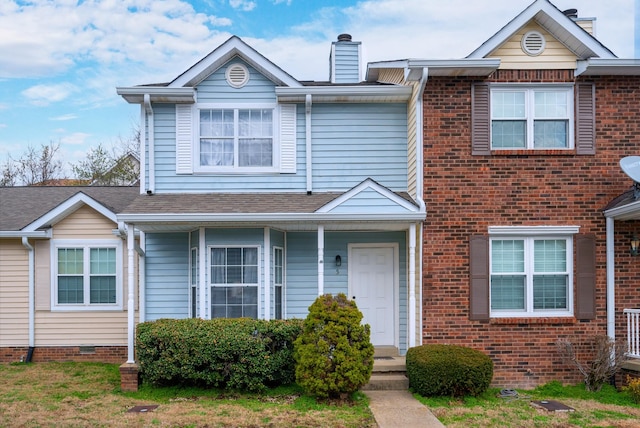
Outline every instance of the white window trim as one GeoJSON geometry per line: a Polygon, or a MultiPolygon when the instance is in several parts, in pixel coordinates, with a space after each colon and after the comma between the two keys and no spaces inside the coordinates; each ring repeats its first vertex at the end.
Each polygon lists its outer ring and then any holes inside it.
{"type": "Polygon", "coordinates": [[[193,110],[193,129],[195,137],[193,140],[193,155],[194,173],[201,173],[247,174],[266,173],[275,173],[279,172],[280,166],[280,143],[279,139],[280,131],[280,109],[278,104],[274,103],[246,103],[242,104],[234,103],[198,103],[193,110]],[[268,167],[254,167],[226,166],[222,167],[210,166],[201,166],[200,161],[200,110],[209,110],[211,109],[245,110],[254,109],[268,109],[273,111],[272,122],[273,134],[272,161],[272,165],[268,167]]]}
{"type": "Polygon", "coordinates": [[[489,226],[490,239],[489,246],[489,279],[491,283],[492,268],[492,254],[491,247],[493,239],[520,239],[525,240],[525,261],[526,291],[525,310],[516,311],[510,310],[496,310],[491,308],[491,286],[489,286],[489,306],[491,318],[533,318],[556,317],[574,317],[574,268],[573,259],[574,255],[573,242],[573,235],[578,232],[580,226],[515,226],[511,227],[497,226],[489,226]],[[527,246],[532,246],[533,240],[543,240],[545,239],[554,240],[563,239],[567,241],[566,250],[566,266],[568,278],[567,301],[567,309],[557,310],[533,311],[533,265],[531,255],[532,249],[527,246]]]}
{"type": "Polygon", "coordinates": [[[207,304],[209,308],[209,318],[212,317],[211,307],[213,303],[211,288],[216,286],[225,287],[240,287],[247,286],[247,284],[214,284],[212,280],[211,270],[212,268],[212,249],[217,248],[257,248],[257,294],[257,304],[258,306],[256,319],[264,319],[263,314],[262,297],[264,290],[264,280],[262,272],[262,262],[261,245],[228,244],[228,245],[208,245],[206,250],[207,254],[206,259],[207,285],[209,289],[209,300],[207,304]]]}
{"type": "Polygon", "coordinates": [[[273,253],[272,257],[274,265],[273,268],[273,288],[274,296],[273,315],[275,319],[275,290],[276,286],[281,286],[282,295],[281,298],[281,311],[282,319],[286,319],[286,315],[285,308],[286,310],[285,297],[286,270],[285,261],[284,248],[279,246],[272,247],[273,253]],[[282,254],[282,282],[277,284],[276,280],[276,265],[275,267],[276,256],[275,258],[276,251],[280,251],[282,254]]]}
{"type": "MultiPolygon", "coordinates": [[[[494,92],[524,91],[527,92],[525,102],[526,138],[525,147],[521,148],[511,147],[493,147],[493,126],[489,126],[491,134],[490,138],[491,150],[496,151],[529,150],[573,150],[575,146],[574,125],[575,127],[575,97],[573,84],[525,84],[512,83],[514,84],[492,84],[490,87],[490,105],[493,105],[493,96],[494,92]],[[534,147],[534,119],[533,115],[534,101],[534,97],[530,95],[536,91],[552,91],[563,92],[567,93],[568,107],[567,115],[568,123],[567,147],[562,148],[534,147]]],[[[494,120],[492,107],[490,110],[490,125],[494,120]]]]}
{"type": "MultiPolygon", "coordinates": [[[[50,256],[51,264],[51,311],[117,311],[123,309],[123,252],[121,240],[92,239],[88,240],[70,239],[55,239],[51,241],[51,252],[50,256]],[[78,304],[58,304],[57,300],[58,296],[57,290],[58,264],[57,254],[59,248],[82,248],[85,250],[96,248],[116,248],[116,303],[112,304],[92,304],[88,303],[78,304]]],[[[90,296],[87,293],[89,285],[83,282],[85,289],[85,298],[87,302],[90,296]]]]}

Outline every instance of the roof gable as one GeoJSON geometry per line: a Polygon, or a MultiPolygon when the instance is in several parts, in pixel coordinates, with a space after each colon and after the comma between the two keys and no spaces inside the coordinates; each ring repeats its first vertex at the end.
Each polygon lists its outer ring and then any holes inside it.
{"type": "Polygon", "coordinates": [[[533,21],[545,30],[566,47],[580,60],[594,57],[603,58],[617,58],[612,52],[565,14],[547,0],[535,0],[533,3],[467,57],[468,58],[486,58],[506,42],[520,29],[533,21]]]}
{"type": "Polygon", "coordinates": [[[171,82],[169,83],[168,87],[194,87],[226,63],[236,57],[241,58],[277,85],[283,86],[298,87],[303,85],[246,43],[236,36],[233,36],[171,82]]]}
{"type": "Polygon", "coordinates": [[[315,212],[320,213],[343,214],[350,214],[369,213],[374,207],[377,214],[397,214],[413,212],[419,212],[419,207],[413,203],[377,183],[371,179],[367,179],[358,185],[322,207],[315,212]]]}

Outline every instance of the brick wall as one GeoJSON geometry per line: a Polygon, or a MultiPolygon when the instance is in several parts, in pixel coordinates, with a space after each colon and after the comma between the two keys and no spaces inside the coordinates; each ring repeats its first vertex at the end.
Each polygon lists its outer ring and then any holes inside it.
{"type": "MultiPolygon", "coordinates": [[[[547,151],[534,153],[517,151],[489,156],[471,156],[471,78],[430,77],[424,95],[424,199],[428,211],[424,226],[423,273],[423,343],[449,343],[473,347],[489,354],[495,364],[494,386],[531,387],[554,379],[569,383],[579,382],[580,378],[572,369],[559,361],[553,342],[559,338],[576,336],[582,338],[606,333],[606,270],[605,219],[601,211],[611,199],[630,188],[632,182],[621,170],[618,163],[622,157],[640,154],[640,79],[627,77],[591,78],[596,86],[597,155],[576,155],[574,151],[547,151]],[[585,320],[556,318],[498,319],[483,321],[469,321],[469,239],[471,235],[486,234],[489,225],[495,226],[532,225],[580,225],[580,234],[596,234],[597,319],[585,320]]],[[[633,222],[616,222],[616,336],[623,339],[627,333],[621,309],[640,306],[640,258],[631,257],[627,250],[632,231],[640,231],[640,225],[633,222]]],[[[504,71],[495,72],[487,81],[534,82],[574,82],[572,70],[504,71]]]]}
{"type": "MultiPolygon", "coordinates": [[[[75,347],[35,347],[32,358],[32,362],[65,362],[69,361],[82,362],[122,363],[127,360],[127,346],[109,346],[79,347],[75,347]]],[[[14,348],[4,347],[0,349],[0,362],[18,362],[26,359],[28,351],[28,347],[16,347],[14,348]]]]}

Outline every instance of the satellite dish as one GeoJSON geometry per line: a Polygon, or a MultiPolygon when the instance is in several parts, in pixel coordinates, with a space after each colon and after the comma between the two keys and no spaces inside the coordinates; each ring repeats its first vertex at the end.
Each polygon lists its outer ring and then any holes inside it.
{"type": "Polygon", "coordinates": [[[640,156],[628,156],[620,159],[620,166],[623,171],[627,175],[636,183],[640,183],[640,156]]]}

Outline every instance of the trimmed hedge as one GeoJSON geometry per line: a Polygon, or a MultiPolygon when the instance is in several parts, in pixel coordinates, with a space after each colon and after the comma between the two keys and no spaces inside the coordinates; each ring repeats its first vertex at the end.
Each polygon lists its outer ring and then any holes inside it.
{"type": "Polygon", "coordinates": [[[487,390],[493,377],[493,362],[488,356],[477,350],[455,345],[429,344],[408,349],[406,356],[406,367],[410,385],[413,390],[423,396],[451,396],[458,397],[468,395],[476,396],[487,390]]]}
{"type": "Polygon", "coordinates": [[[293,358],[293,343],[302,330],[302,319],[289,320],[221,319],[206,320],[192,318],[188,319],[162,319],[137,325],[136,352],[142,379],[156,385],[186,385],[223,388],[247,391],[261,391],[269,387],[292,383],[295,379],[295,362],[293,358]]]}
{"type": "Polygon", "coordinates": [[[344,293],[334,296],[328,294],[318,297],[309,308],[309,313],[304,322],[303,331],[294,343],[294,357],[296,361],[296,381],[306,392],[321,398],[331,398],[354,392],[368,382],[372,372],[374,348],[370,341],[370,325],[360,325],[363,316],[356,306],[356,302],[348,300],[344,293]]]}

